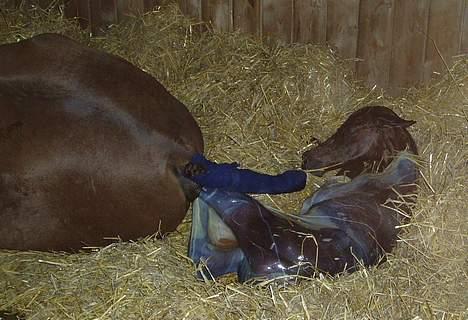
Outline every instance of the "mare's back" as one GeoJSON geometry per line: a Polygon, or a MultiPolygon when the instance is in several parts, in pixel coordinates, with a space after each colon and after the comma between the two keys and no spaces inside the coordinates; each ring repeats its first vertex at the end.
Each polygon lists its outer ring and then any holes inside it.
{"type": "Polygon", "coordinates": [[[163,233],[173,231],[185,216],[189,200],[187,196],[191,191],[183,187],[178,173],[195,152],[203,152],[203,141],[199,127],[184,105],[171,95],[154,78],[122,59],[81,45],[70,39],[57,35],[45,34],[17,43],[0,46],[0,154],[0,221],[0,247],[14,249],[64,250],[79,248],[83,245],[106,245],[105,237],[119,237],[125,240],[152,234],[159,230],[163,233]]]}

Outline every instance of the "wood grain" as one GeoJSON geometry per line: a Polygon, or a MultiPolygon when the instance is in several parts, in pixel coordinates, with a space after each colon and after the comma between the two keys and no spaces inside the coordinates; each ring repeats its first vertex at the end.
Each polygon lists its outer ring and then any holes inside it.
{"type": "Polygon", "coordinates": [[[282,42],[288,43],[292,42],[293,37],[292,34],[293,29],[292,25],[293,19],[293,8],[291,0],[262,0],[262,28],[263,32],[262,36],[275,38],[282,42]]]}
{"type": "Polygon", "coordinates": [[[468,54],[468,1],[464,0],[466,1],[463,1],[463,13],[460,24],[460,47],[459,52],[461,53],[468,54]]]}
{"type": "Polygon", "coordinates": [[[260,0],[233,0],[233,30],[239,30],[242,32],[253,34],[261,37],[261,30],[260,25],[261,21],[260,16],[260,0]]]}
{"type": "Polygon", "coordinates": [[[393,25],[392,50],[392,55],[391,59],[389,85],[397,90],[400,87],[411,87],[420,84],[423,79],[423,70],[425,53],[428,15],[430,2],[426,0],[409,1],[405,0],[395,0],[395,9],[393,25]]]}
{"type": "MultiPolygon", "coordinates": [[[[142,14],[144,11],[144,4],[143,0],[117,0],[117,8],[118,20],[121,21],[127,16],[132,15],[142,14]]],[[[96,0],[89,0],[93,2],[96,0]]]]}
{"type": "Polygon", "coordinates": [[[65,3],[64,13],[66,18],[74,18],[74,17],[78,18],[78,22],[81,28],[84,29],[88,28],[90,21],[90,6],[89,1],[77,0],[70,0],[65,3]]]}
{"type": "Polygon", "coordinates": [[[307,43],[325,44],[326,40],[327,24],[327,0],[295,0],[294,35],[293,42],[307,43]]]}
{"type": "Polygon", "coordinates": [[[215,30],[224,31],[233,31],[232,12],[232,0],[202,0],[202,20],[211,24],[215,30]]]}
{"type": "Polygon", "coordinates": [[[459,51],[460,27],[460,23],[463,19],[463,0],[446,0],[442,1],[431,1],[429,13],[428,28],[427,35],[428,37],[424,65],[424,81],[428,81],[432,78],[433,72],[441,72],[446,69],[445,64],[446,62],[449,66],[452,62],[452,57],[456,55],[459,51]]]}
{"type": "Polygon", "coordinates": [[[185,12],[187,15],[197,19],[200,20],[202,19],[202,1],[200,0],[185,0],[185,12]]]}
{"type": "MultiPolygon", "coordinates": [[[[328,0],[327,13],[327,42],[332,46],[338,49],[340,56],[346,59],[355,59],[357,52],[358,27],[359,15],[359,0],[348,0],[344,1],[336,0],[328,0]]],[[[354,69],[356,65],[352,62],[350,62],[350,66],[354,69]]]]}
{"type": "Polygon", "coordinates": [[[394,6],[393,0],[361,0],[360,7],[359,32],[357,48],[357,55],[358,61],[356,64],[357,77],[364,80],[365,84],[371,87],[376,85],[382,88],[386,87],[389,83],[390,63],[392,47],[393,12],[394,6]]]}
{"type": "MultiPolygon", "coordinates": [[[[376,85],[398,92],[398,88],[414,86],[428,81],[435,72],[446,72],[445,61],[449,66],[454,55],[468,53],[468,0],[173,0],[178,2],[182,12],[200,21],[204,20],[211,23],[215,30],[228,31],[238,30],[265,38],[271,38],[287,43],[293,42],[323,44],[327,43],[337,49],[337,53],[344,59],[348,59],[358,78],[370,87],[376,85]]],[[[65,6],[65,16],[70,17],[77,16],[83,28],[91,27],[92,33],[99,33],[106,25],[120,21],[125,15],[150,10],[155,5],[163,4],[164,0],[68,0],[65,6]]],[[[195,30],[205,30],[203,24],[194,24],[195,30]]]]}

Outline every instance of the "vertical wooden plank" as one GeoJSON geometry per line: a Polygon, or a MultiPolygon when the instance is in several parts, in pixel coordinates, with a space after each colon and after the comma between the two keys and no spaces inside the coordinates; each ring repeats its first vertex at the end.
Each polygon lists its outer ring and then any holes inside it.
{"type": "MultiPolygon", "coordinates": [[[[118,20],[120,21],[126,16],[131,15],[135,15],[144,13],[144,1],[142,0],[116,0],[117,2],[117,12],[118,20]]],[[[95,0],[89,0],[92,1],[97,1],[95,0]]]]}
{"type": "Polygon", "coordinates": [[[462,20],[460,23],[460,30],[461,28],[460,35],[461,35],[460,40],[460,47],[459,52],[462,53],[468,54],[468,1],[463,1],[463,11],[462,20]]]}
{"type": "Polygon", "coordinates": [[[18,0],[3,0],[3,2],[0,2],[0,9],[13,9],[19,6],[18,0]]]}
{"type": "Polygon", "coordinates": [[[202,4],[201,0],[186,0],[185,3],[185,13],[189,16],[195,18],[200,21],[201,21],[202,17],[202,4]]]}
{"type": "MultiPolygon", "coordinates": [[[[346,59],[349,58],[355,59],[357,52],[358,31],[359,11],[359,0],[348,0],[344,1],[338,0],[328,0],[327,11],[327,42],[338,49],[340,56],[346,59]]],[[[350,65],[354,70],[355,63],[351,61],[350,65]]]]}
{"type": "MultiPolygon", "coordinates": [[[[17,0],[16,2],[18,5],[19,6],[23,4],[27,5],[28,6],[37,6],[43,9],[45,9],[57,3],[53,0],[20,0],[22,1],[17,0]]],[[[2,3],[2,1],[0,1],[0,6],[4,6],[2,3]]],[[[8,1],[7,4],[8,6],[8,1]]]]}
{"type": "Polygon", "coordinates": [[[292,42],[293,20],[293,4],[291,0],[263,0],[261,9],[262,11],[262,22],[263,36],[275,38],[276,39],[288,43],[292,42]]]}
{"type": "Polygon", "coordinates": [[[327,24],[327,0],[295,0],[294,36],[293,41],[295,42],[306,43],[325,44],[326,40],[327,24]]]}
{"type": "Polygon", "coordinates": [[[82,29],[86,29],[88,27],[90,19],[90,12],[89,1],[71,0],[65,2],[64,9],[64,16],[67,18],[78,18],[78,23],[82,29]]]}
{"type": "Polygon", "coordinates": [[[430,80],[434,72],[440,72],[445,71],[444,61],[450,66],[452,62],[452,57],[456,55],[459,50],[460,28],[460,22],[463,18],[463,8],[464,0],[449,0],[439,1],[431,1],[430,5],[428,22],[427,41],[424,65],[424,82],[430,80]]]}
{"type": "Polygon", "coordinates": [[[181,12],[185,15],[187,15],[186,5],[186,1],[184,0],[177,0],[177,2],[179,6],[181,12]]]}
{"type": "MultiPolygon", "coordinates": [[[[100,35],[104,33],[106,29],[110,24],[114,24],[118,23],[117,6],[116,0],[89,0],[88,12],[90,30],[93,35],[100,35]]],[[[78,1],[84,3],[88,1],[78,1]]],[[[81,16],[81,7],[79,10],[81,16]]]]}
{"type": "Polygon", "coordinates": [[[260,36],[260,0],[233,0],[233,30],[239,30],[246,33],[254,34],[260,36]]]}
{"type": "Polygon", "coordinates": [[[152,10],[157,6],[162,4],[163,2],[163,0],[144,0],[143,2],[144,12],[148,12],[152,10]]]}
{"type": "Polygon", "coordinates": [[[428,11],[429,7],[429,0],[419,0],[415,1],[399,0],[395,0],[392,45],[393,49],[392,53],[390,69],[390,86],[396,90],[396,88],[407,88],[419,84],[423,78],[423,65],[425,53],[428,11]]]}
{"type": "Polygon", "coordinates": [[[68,0],[70,1],[65,1],[64,6],[64,17],[66,18],[70,18],[79,17],[78,10],[78,1],[80,0],[68,0]]]}
{"type": "Polygon", "coordinates": [[[90,25],[91,15],[90,0],[76,0],[77,6],[77,15],[79,24],[82,29],[86,29],[90,25]]]}
{"type": "Polygon", "coordinates": [[[99,12],[98,12],[101,21],[102,27],[118,23],[117,6],[117,4],[115,0],[101,0],[99,1],[94,1],[100,3],[99,12]]]}
{"type": "Polygon", "coordinates": [[[228,0],[202,0],[202,20],[206,22],[211,23],[214,29],[221,31],[232,31],[232,8],[231,6],[232,2],[228,0]]]}
{"type": "Polygon", "coordinates": [[[364,80],[365,84],[371,87],[375,85],[385,89],[389,83],[389,77],[392,46],[393,12],[394,4],[393,0],[361,0],[360,7],[359,28],[357,51],[356,73],[359,79],[364,80]]]}
{"type": "Polygon", "coordinates": [[[91,32],[92,35],[102,35],[103,33],[102,28],[102,24],[100,10],[100,1],[98,0],[89,0],[89,25],[91,32]]]}

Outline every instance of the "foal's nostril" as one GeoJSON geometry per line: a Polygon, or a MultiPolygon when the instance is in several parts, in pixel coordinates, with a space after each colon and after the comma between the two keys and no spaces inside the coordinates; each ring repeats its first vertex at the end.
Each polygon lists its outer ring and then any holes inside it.
{"type": "Polygon", "coordinates": [[[321,167],[321,166],[320,162],[312,158],[312,159],[309,157],[303,157],[302,168],[302,169],[309,170],[317,169],[321,167]]]}
{"type": "Polygon", "coordinates": [[[310,150],[302,154],[302,169],[307,169],[310,165],[310,161],[311,157],[309,155],[310,150]]]}
{"type": "Polygon", "coordinates": [[[321,177],[325,172],[326,171],[320,168],[323,168],[323,164],[322,162],[312,158],[308,157],[303,157],[303,160],[301,168],[304,170],[314,170],[310,172],[310,173],[316,176],[321,177]]]}

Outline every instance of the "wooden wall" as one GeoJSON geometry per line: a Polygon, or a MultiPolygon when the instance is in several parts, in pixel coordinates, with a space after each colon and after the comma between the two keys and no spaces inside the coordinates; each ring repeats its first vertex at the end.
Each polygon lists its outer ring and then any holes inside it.
{"type": "Polygon", "coordinates": [[[77,18],[82,28],[87,29],[94,35],[99,35],[103,34],[109,25],[116,24],[128,15],[136,15],[141,14],[150,10],[154,7],[170,0],[0,0],[0,9],[5,8],[18,8],[34,6],[38,6],[44,9],[60,5],[64,5],[64,11],[65,17],[72,18],[77,18]]]}
{"type": "MultiPolygon", "coordinates": [[[[215,30],[230,31],[238,30],[264,38],[270,37],[286,43],[300,42],[304,43],[327,44],[335,48],[340,56],[348,60],[357,77],[370,87],[375,85],[397,94],[400,88],[422,84],[430,80],[434,73],[444,73],[447,65],[451,65],[454,56],[468,53],[468,0],[171,0],[178,2],[182,12],[196,19],[211,23],[215,30]]],[[[87,28],[94,34],[103,33],[108,25],[118,23],[124,16],[141,13],[170,0],[63,0],[65,4],[65,14],[69,17],[79,17],[82,27],[87,28]]],[[[26,3],[48,3],[61,0],[6,0],[7,2],[26,3]]]]}
{"type": "Polygon", "coordinates": [[[328,44],[335,48],[340,56],[351,61],[351,65],[359,79],[363,80],[368,86],[377,86],[397,92],[399,88],[413,86],[425,83],[431,78],[434,72],[446,72],[445,64],[450,65],[454,56],[468,53],[468,0],[178,0],[182,11],[188,15],[211,23],[216,30],[230,31],[239,30],[263,37],[272,37],[287,43],[297,42],[321,44],[328,44]]]}
{"type": "Polygon", "coordinates": [[[132,15],[141,14],[152,9],[155,6],[162,2],[158,0],[64,0],[65,4],[65,17],[78,17],[80,24],[83,28],[89,27],[92,34],[98,35],[104,33],[107,26],[117,23],[127,15],[132,15]]]}

